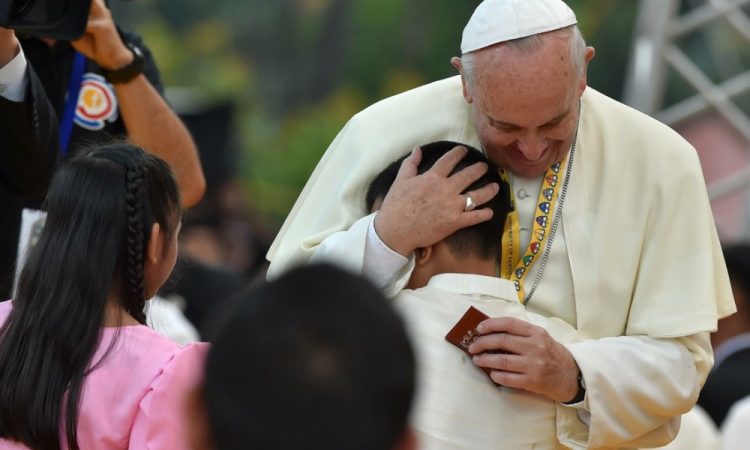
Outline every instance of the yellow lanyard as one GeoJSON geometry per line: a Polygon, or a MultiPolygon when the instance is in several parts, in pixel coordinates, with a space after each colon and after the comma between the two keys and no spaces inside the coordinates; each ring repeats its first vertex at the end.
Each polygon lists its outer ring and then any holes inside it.
{"type": "MultiPolygon", "coordinates": [[[[502,249],[500,265],[502,278],[508,279],[514,282],[520,303],[525,303],[525,295],[524,282],[533,264],[546,247],[549,237],[560,189],[563,183],[562,176],[564,165],[568,163],[569,155],[563,161],[553,164],[545,173],[535,211],[531,237],[528,249],[521,256],[520,249],[520,228],[516,202],[511,188],[511,200],[514,210],[507,215],[502,241],[502,249]]],[[[509,182],[508,174],[502,168],[499,173],[505,181],[509,182]]]]}

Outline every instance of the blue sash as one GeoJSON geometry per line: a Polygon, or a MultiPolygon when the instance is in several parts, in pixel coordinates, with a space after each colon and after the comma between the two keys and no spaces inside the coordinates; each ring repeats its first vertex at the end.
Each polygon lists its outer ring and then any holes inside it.
{"type": "Polygon", "coordinates": [[[74,57],[72,70],[59,129],[60,146],[63,156],[67,153],[72,133],[75,114],[86,64],[86,57],[77,51],[74,51],[74,57]]]}

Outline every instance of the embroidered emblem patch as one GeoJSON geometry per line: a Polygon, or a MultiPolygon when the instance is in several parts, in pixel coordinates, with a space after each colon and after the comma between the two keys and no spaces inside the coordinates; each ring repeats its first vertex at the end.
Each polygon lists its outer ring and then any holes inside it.
{"type": "Polygon", "coordinates": [[[95,131],[104,128],[106,122],[114,122],[118,117],[118,105],[116,96],[113,88],[102,76],[92,73],[86,73],[83,78],[79,95],[74,121],[76,124],[86,129],[95,131]]]}

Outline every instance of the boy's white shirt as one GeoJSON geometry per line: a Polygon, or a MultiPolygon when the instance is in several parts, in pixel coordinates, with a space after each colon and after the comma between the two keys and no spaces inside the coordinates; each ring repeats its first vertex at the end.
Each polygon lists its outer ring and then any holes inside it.
{"type": "Polygon", "coordinates": [[[452,273],[435,275],[424,288],[402,291],[394,300],[395,307],[403,316],[417,355],[417,395],[412,414],[411,424],[417,433],[420,447],[429,450],[442,450],[476,448],[512,449],[533,448],[540,450],[569,448],[559,443],[560,438],[573,448],[584,448],[571,442],[563,432],[558,437],[556,421],[577,421],[576,410],[559,404],[542,396],[514,389],[497,387],[486,374],[473,364],[470,357],[443,338],[471,305],[491,317],[507,316],[522,319],[545,329],[560,343],[571,343],[580,340],[580,335],[573,327],[559,319],[549,319],[537,314],[527,312],[518,301],[512,282],[499,278],[477,275],[452,273]]]}

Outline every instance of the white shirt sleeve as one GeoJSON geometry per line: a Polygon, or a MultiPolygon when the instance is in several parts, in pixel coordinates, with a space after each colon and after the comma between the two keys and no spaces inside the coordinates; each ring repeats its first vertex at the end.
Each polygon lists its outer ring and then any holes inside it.
{"type": "Polygon", "coordinates": [[[21,48],[19,52],[8,64],[0,68],[0,95],[6,99],[15,102],[20,102],[24,100],[26,88],[28,84],[28,77],[26,73],[27,63],[23,50],[21,48]]]}
{"type": "Polygon", "coordinates": [[[394,284],[399,276],[401,270],[409,263],[410,259],[392,250],[381,240],[376,231],[374,225],[374,215],[368,226],[363,265],[363,273],[374,282],[376,286],[382,289],[386,289],[394,284]]]}
{"type": "Polygon", "coordinates": [[[414,257],[407,258],[390,249],[380,239],[375,231],[373,223],[375,214],[371,214],[358,220],[347,230],[334,233],[326,237],[315,249],[309,260],[310,263],[323,262],[329,262],[366,277],[387,296],[393,297],[407,284],[414,266],[414,257]]]}

